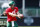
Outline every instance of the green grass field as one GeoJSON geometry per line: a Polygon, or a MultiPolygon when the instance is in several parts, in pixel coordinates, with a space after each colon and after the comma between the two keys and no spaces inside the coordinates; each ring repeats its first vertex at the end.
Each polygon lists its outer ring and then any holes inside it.
{"type": "Polygon", "coordinates": [[[40,27],[40,26],[18,26],[21,27],[40,27]]]}

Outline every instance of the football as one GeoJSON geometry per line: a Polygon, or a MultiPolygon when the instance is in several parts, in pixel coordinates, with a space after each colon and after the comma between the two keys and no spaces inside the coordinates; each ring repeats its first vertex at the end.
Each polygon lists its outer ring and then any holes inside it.
{"type": "Polygon", "coordinates": [[[20,14],[20,18],[23,18],[24,17],[23,14],[20,14]]]}

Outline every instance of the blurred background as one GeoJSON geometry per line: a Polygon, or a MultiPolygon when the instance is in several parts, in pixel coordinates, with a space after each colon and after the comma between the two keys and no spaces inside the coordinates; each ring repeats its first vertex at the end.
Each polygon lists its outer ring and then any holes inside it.
{"type": "MultiPolygon", "coordinates": [[[[23,26],[27,27],[25,26],[29,27],[27,26],[33,26],[31,27],[35,26],[39,26],[40,27],[40,0],[0,0],[0,14],[2,14],[5,10],[5,9],[9,7],[8,3],[11,1],[15,1],[17,7],[19,8],[19,12],[23,14],[24,16],[24,18],[22,19],[17,18],[19,19],[16,21],[20,27],[23,26]]],[[[0,27],[6,27],[7,23],[7,16],[0,16],[0,27]]]]}

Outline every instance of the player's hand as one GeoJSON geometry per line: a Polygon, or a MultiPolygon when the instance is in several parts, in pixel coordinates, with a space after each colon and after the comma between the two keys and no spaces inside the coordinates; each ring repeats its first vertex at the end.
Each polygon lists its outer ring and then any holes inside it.
{"type": "Polygon", "coordinates": [[[17,16],[18,18],[22,18],[18,15],[17,16]]]}
{"type": "Polygon", "coordinates": [[[18,17],[19,18],[23,18],[23,14],[19,14],[18,17]]]}

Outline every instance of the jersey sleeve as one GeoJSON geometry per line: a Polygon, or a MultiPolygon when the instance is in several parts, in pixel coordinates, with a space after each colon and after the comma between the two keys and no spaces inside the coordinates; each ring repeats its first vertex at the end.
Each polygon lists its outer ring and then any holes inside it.
{"type": "Polygon", "coordinates": [[[9,10],[10,9],[6,9],[5,11],[7,15],[9,11],[9,10]]]}
{"type": "Polygon", "coordinates": [[[16,14],[18,11],[18,7],[15,7],[16,11],[15,10],[16,14]]]}

